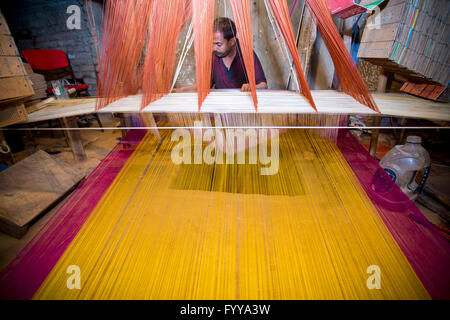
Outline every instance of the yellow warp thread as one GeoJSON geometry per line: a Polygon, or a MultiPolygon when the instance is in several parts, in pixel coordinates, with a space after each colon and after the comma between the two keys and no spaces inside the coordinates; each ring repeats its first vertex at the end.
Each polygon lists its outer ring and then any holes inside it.
{"type": "Polygon", "coordinates": [[[172,164],[170,153],[175,143],[170,140],[170,130],[163,130],[161,145],[150,133],[146,136],[35,295],[33,299],[430,299],[429,295],[379,216],[377,212],[335,144],[302,130],[290,130],[280,136],[280,172],[269,181],[259,175],[259,165],[197,165],[194,175],[181,165],[172,164]],[[301,176],[302,193],[286,192],[286,186],[280,178],[290,173],[285,170],[299,171],[294,176],[301,176]],[[205,191],[213,185],[215,190],[234,184],[253,184],[252,190],[267,190],[263,193],[205,191]],[[71,275],[66,272],[70,265],[79,266],[81,274],[81,289],[68,289],[67,280],[71,275]],[[367,267],[377,265],[381,272],[381,289],[369,289],[367,267]]]}

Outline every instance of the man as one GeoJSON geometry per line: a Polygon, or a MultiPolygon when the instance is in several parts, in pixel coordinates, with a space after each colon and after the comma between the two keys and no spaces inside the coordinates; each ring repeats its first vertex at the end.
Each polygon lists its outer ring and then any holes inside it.
{"type": "MultiPolygon", "coordinates": [[[[231,19],[222,17],[223,18],[217,18],[214,22],[213,45],[212,77],[211,82],[211,87],[218,89],[239,88],[243,91],[250,91],[250,87],[247,74],[245,70],[244,64],[238,39],[235,37],[236,33],[236,28],[234,23],[231,19]]],[[[255,80],[257,89],[267,89],[267,82],[260,61],[254,52],[255,80]]],[[[196,84],[184,87],[175,89],[172,92],[190,92],[196,90],[196,84]]]]}

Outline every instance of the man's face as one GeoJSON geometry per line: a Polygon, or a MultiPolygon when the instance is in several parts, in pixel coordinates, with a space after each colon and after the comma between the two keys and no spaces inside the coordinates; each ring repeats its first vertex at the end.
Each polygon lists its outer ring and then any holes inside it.
{"type": "Polygon", "coordinates": [[[227,56],[231,51],[233,48],[235,44],[235,38],[231,38],[230,40],[225,39],[222,32],[218,31],[219,32],[214,32],[213,37],[213,53],[219,58],[223,58],[227,56]]]}

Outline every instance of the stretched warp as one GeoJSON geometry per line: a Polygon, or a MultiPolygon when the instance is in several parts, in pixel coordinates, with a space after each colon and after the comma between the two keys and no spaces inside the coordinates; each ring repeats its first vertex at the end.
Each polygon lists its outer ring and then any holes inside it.
{"type": "MultiPolygon", "coordinates": [[[[280,135],[280,169],[279,174],[262,179],[259,173],[260,165],[231,165],[223,164],[175,165],[171,160],[171,151],[176,142],[170,140],[170,130],[164,130],[161,144],[151,134],[145,137],[34,295],[33,299],[425,299],[438,296],[417,268],[423,265],[404,253],[404,244],[399,245],[385,221],[371,200],[339,149],[335,144],[302,130],[292,130],[280,135]],[[67,289],[67,268],[72,265],[79,265],[81,273],[81,290],[67,289]],[[367,267],[377,265],[381,271],[381,289],[369,290],[367,267]],[[288,173],[299,187],[290,193],[284,178],[288,173]]],[[[441,264],[448,267],[449,247],[437,240],[439,246],[435,254],[441,264]]]]}

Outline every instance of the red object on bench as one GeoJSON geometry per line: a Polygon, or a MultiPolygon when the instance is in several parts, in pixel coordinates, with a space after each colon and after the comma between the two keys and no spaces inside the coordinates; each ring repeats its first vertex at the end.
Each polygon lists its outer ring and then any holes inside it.
{"type": "Polygon", "coordinates": [[[29,63],[32,69],[41,70],[43,71],[48,70],[52,70],[64,68],[69,67],[68,59],[64,51],[58,50],[35,49],[33,50],[23,50],[22,53],[27,62],[29,63]]]}
{"type": "MultiPolygon", "coordinates": [[[[34,49],[30,50],[23,50],[22,54],[30,67],[38,73],[44,74],[47,80],[55,80],[61,77],[70,76],[75,82],[75,80],[66,55],[64,51],[60,50],[44,49],[34,49]]],[[[86,91],[90,87],[85,84],[66,84],[65,86],[68,90],[74,88],[77,92],[82,91],[86,91]]],[[[53,92],[53,88],[49,86],[46,90],[47,93],[52,94],[53,92]]]]}
{"type": "Polygon", "coordinates": [[[327,3],[331,13],[332,14],[339,17],[343,19],[349,18],[350,17],[367,11],[367,9],[357,4],[355,4],[353,0],[327,0],[327,3]]]}

